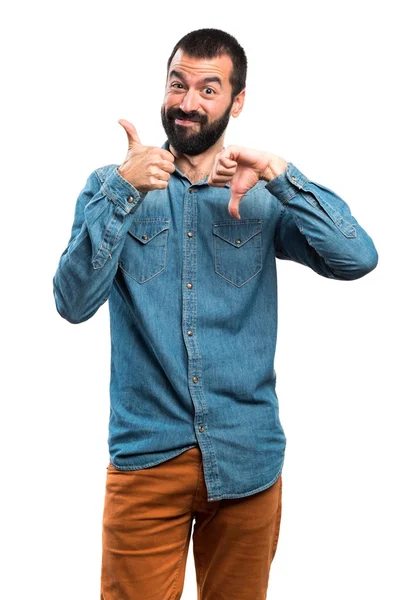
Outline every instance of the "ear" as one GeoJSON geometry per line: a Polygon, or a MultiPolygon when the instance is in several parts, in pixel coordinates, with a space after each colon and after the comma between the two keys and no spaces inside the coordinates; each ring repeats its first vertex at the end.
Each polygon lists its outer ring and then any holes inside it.
{"type": "Polygon", "coordinates": [[[231,116],[235,118],[239,115],[242,110],[244,104],[245,96],[245,87],[239,94],[235,96],[232,107],[230,113],[231,116]]]}

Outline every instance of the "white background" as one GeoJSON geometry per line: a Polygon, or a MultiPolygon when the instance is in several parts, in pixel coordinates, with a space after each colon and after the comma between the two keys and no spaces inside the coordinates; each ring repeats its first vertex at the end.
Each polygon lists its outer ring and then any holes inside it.
{"type": "MultiPolygon", "coordinates": [[[[108,449],[107,445],[109,360],[108,305],[86,323],[72,326],[57,314],[52,295],[52,278],[70,235],[76,198],[93,168],[123,161],[127,148],[125,132],[117,122],[122,117],[134,123],[144,144],[160,146],[166,139],[159,117],[168,57],[177,40],[193,29],[216,26],[234,35],[245,49],[249,61],[246,104],[239,118],[230,122],[225,142],[271,151],[291,161],[311,179],[333,189],[346,200],[361,226],[372,236],[379,254],[379,265],[370,275],[352,282],[330,281],[299,265],[279,260],[279,320],[276,368],[281,421],[288,439],[283,477],[283,515],[277,553],[271,571],[268,600],[399,599],[399,420],[398,281],[399,195],[398,46],[394,2],[310,1],[220,3],[212,3],[148,2],[141,9],[136,2],[93,3],[16,2],[1,15],[2,99],[1,121],[2,167],[2,301],[1,489],[2,599],[39,598],[43,600],[98,600],[100,587],[101,527],[108,449]]],[[[197,599],[191,543],[182,600],[197,599]]]]}

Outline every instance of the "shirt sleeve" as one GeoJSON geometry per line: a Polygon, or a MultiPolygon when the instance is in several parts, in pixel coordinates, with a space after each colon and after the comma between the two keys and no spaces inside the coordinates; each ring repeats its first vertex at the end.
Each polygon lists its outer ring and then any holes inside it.
{"type": "Polygon", "coordinates": [[[106,167],[92,172],[77,199],[70,240],[60,259],[53,281],[53,289],[56,307],[60,315],[72,323],[79,323],[90,318],[108,298],[117,268],[119,258],[127,232],[132,222],[134,214],[146,195],[135,188],[118,173],[117,166],[106,167]],[[100,180],[99,172],[107,172],[107,175],[100,180]]]}
{"type": "Polygon", "coordinates": [[[352,215],[349,206],[336,194],[328,188],[307,179],[292,163],[288,163],[286,170],[266,184],[265,188],[281,202],[281,213],[275,230],[275,254],[277,258],[291,260],[310,267],[319,274],[329,278],[344,280],[352,280],[362,277],[374,269],[378,262],[378,254],[371,238],[352,215]]]}

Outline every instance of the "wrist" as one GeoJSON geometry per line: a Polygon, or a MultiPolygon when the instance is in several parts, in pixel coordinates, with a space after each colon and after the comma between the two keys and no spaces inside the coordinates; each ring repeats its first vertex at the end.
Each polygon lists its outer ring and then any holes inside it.
{"type": "Polygon", "coordinates": [[[122,164],[121,166],[117,168],[117,172],[122,178],[139,192],[144,193],[146,193],[148,190],[138,186],[135,181],[133,181],[131,177],[129,175],[129,170],[124,171],[122,164]]]}
{"type": "Polygon", "coordinates": [[[117,169],[118,174],[122,177],[127,181],[128,181],[128,180],[122,166],[119,166],[117,169]]]}
{"type": "Polygon", "coordinates": [[[271,160],[263,171],[260,175],[260,179],[268,182],[279,175],[283,173],[286,169],[288,164],[286,160],[280,157],[276,157],[271,160]]]}

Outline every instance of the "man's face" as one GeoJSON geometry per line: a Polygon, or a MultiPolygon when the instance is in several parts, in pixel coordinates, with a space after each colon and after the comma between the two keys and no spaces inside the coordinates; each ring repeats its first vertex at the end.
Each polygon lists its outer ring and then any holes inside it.
{"type": "Polygon", "coordinates": [[[236,99],[232,100],[232,87],[229,81],[229,77],[233,67],[231,59],[228,55],[224,55],[210,59],[200,59],[194,58],[178,50],[172,59],[168,74],[164,101],[161,108],[161,119],[170,144],[179,153],[190,155],[199,155],[215,144],[227,127],[231,114],[236,117],[239,111],[236,99]]]}

